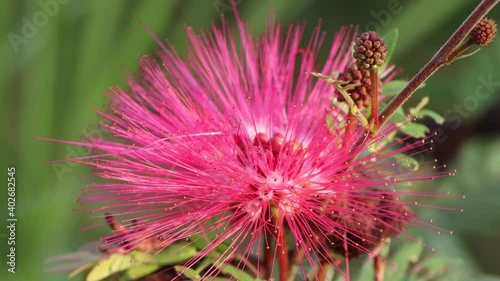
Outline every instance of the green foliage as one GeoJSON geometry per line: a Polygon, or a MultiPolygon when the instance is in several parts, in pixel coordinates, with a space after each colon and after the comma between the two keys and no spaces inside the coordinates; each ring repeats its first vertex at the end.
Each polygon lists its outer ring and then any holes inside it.
{"type": "Polygon", "coordinates": [[[444,117],[441,115],[429,109],[421,109],[416,115],[418,119],[425,118],[423,117],[428,117],[432,119],[436,124],[442,125],[445,121],[444,117]]]}
{"type": "Polygon", "coordinates": [[[400,130],[404,135],[411,136],[418,139],[426,136],[431,130],[425,125],[417,122],[420,118],[420,120],[425,117],[428,117],[434,120],[437,124],[443,124],[445,120],[441,115],[429,109],[423,108],[429,103],[429,97],[424,97],[417,106],[410,108],[407,115],[401,114],[396,115],[395,118],[400,118],[395,122],[401,125],[400,130]],[[405,116],[405,118],[401,119],[401,115],[405,116]]]}
{"type": "Polygon", "coordinates": [[[400,129],[400,131],[404,134],[410,136],[410,135],[416,138],[421,138],[426,136],[426,134],[430,132],[430,129],[425,125],[417,123],[409,123],[405,125],[403,125],[400,129]]]}
{"type": "MultiPolygon", "coordinates": [[[[463,262],[459,259],[455,257],[441,255],[436,253],[431,253],[420,243],[408,240],[401,243],[400,240],[397,246],[392,246],[389,251],[389,244],[385,245],[381,256],[386,258],[385,275],[384,281],[427,281],[450,280],[463,280],[461,279],[443,279],[443,277],[458,276],[456,266],[462,266],[463,262]]],[[[365,257],[363,263],[353,272],[357,272],[354,280],[359,281],[374,280],[374,263],[373,258],[365,257]]],[[[342,281],[340,277],[335,281],[342,281]]]]}
{"type": "Polygon", "coordinates": [[[197,249],[193,246],[186,243],[175,243],[162,251],[157,253],[151,254],[146,253],[135,250],[125,254],[115,253],[109,255],[97,261],[86,264],[75,270],[70,275],[71,278],[83,272],[85,277],[85,281],[94,281],[107,280],[107,278],[115,278],[119,276],[121,280],[136,280],[156,271],[164,266],[177,264],[187,260],[197,254],[197,249]]]}
{"type": "Polygon", "coordinates": [[[409,265],[418,261],[424,249],[422,244],[410,241],[401,246],[393,254],[389,260],[389,265],[386,271],[386,281],[402,281],[404,277],[409,275],[409,265]]]}
{"type": "Polygon", "coordinates": [[[385,63],[380,67],[379,71],[382,72],[386,69],[387,66],[390,62],[392,57],[395,52],[398,39],[399,35],[399,29],[395,29],[390,32],[386,34],[382,37],[387,47],[387,57],[385,63]]]}
{"type": "MultiPolygon", "coordinates": [[[[408,81],[402,80],[393,80],[391,81],[383,84],[382,87],[382,95],[385,96],[394,96],[401,92],[406,85],[408,85],[408,81]]],[[[420,89],[424,87],[425,87],[425,83],[423,83],[417,88],[420,89]]]]}
{"type": "Polygon", "coordinates": [[[246,273],[242,270],[235,267],[231,265],[226,265],[222,268],[222,272],[232,277],[225,280],[235,280],[233,279],[244,281],[263,281],[263,280],[259,278],[255,278],[246,273]]]}
{"type": "Polygon", "coordinates": [[[182,273],[185,277],[190,279],[191,280],[200,280],[201,278],[201,276],[199,272],[193,269],[181,266],[175,266],[175,269],[177,273],[182,273]]]}
{"type": "Polygon", "coordinates": [[[98,261],[95,265],[86,276],[85,279],[87,281],[97,281],[102,280],[116,273],[126,270],[131,267],[132,267],[135,262],[134,261],[135,252],[130,252],[132,253],[126,255],[118,254],[112,254],[102,260],[98,261]]]}
{"type": "Polygon", "coordinates": [[[383,84],[382,87],[382,95],[385,96],[393,96],[398,94],[408,83],[407,81],[399,80],[394,80],[383,84]]]}

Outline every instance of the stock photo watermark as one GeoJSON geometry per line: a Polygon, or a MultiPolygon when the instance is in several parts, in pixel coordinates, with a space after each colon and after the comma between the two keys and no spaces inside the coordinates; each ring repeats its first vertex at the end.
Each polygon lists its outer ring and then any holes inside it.
{"type": "Polygon", "coordinates": [[[39,30],[48,24],[49,19],[57,15],[60,10],[60,6],[68,3],[71,0],[39,0],[37,3],[39,9],[30,16],[23,16],[21,19],[22,24],[19,33],[12,32],[8,33],[7,37],[13,48],[15,53],[18,53],[21,45],[27,44],[38,34],[39,30]]]}
{"type": "Polygon", "coordinates": [[[401,1],[399,0],[389,0],[385,9],[377,10],[379,11],[371,10],[370,15],[375,19],[366,23],[364,30],[366,31],[370,30],[380,33],[382,29],[388,27],[391,21],[392,21],[392,17],[399,14],[403,12],[404,8],[403,2],[411,2],[412,0],[401,1]]]}
{"type": "Polygon", "coordinates": [[[16,212],[16,168],[12,166],[7,168],[7,211],[6,228],[8,232],[6,236],[7,240],[7,256],[6,254],[8,267],[7,271],[11,273],[16,273],[16,225],[17,221],[16,212]]]}

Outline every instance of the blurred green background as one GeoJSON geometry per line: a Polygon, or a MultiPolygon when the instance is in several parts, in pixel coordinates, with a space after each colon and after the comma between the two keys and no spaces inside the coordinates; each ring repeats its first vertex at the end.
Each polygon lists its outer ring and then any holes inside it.
{"type": "MultiPolygon", "coordinates": [[[[92,133],[99,120],[92,109],[105,107],[107,100],[103,93],[112,85],[124,85],[123,73],[135,71],[139,54],[153,54],[157,46],[139,22],[144,21],[159,38],[166,38],[183,53],[186,37],[183,30],[185,26],[206,27],[219,22],[222,12],[230,21],[234,19],[227,0],[190,1],[60,0],[20,1],[8,0],[0,4],[1,63],[0,83],[2,112],[0,121],[3,129],[1,140],[3,179],[7,177],[7,167],[16,166],[17,202],[17,271],[15,275],[6,272],[6,191],[0,194],[0,272],[1,280],[67,280],[67,274],[47,272],[46,259],[75,250],[109,231],[104,227],[81,231],[81,227],[96,223],[85,214],[71,210],[79,208],[76,203],[80,188],[90,181],[86,168],[65,163],[52,165],[43,164],[49,160],[85,155],[85,151],[68,145],[36,140],[35,136],[79,141],[84,132],[92,133]]],[[[431,157],[445,161],[449,167],[458,169],[458,176],[427,183],[439,189],[467,195],[466,201],[457,200],[450,205],[466,208],[464,213],[423,210],[426,216],[434,219],[435,223],[454,230],[455,234],[443,236],[430,235],[424,240],[442,254],[458,257],[464,261],[463,269],[479,279],[479,273],[500,275],[500,214],[498,202],[500,198],[500,39],[472,57],[442,68],[409,103],[414,103],[427,94],[431,99],[430,108],[446,115],[451,121],[443,125],[428,123],[442,134],[431,157]]],[[[287,23],[307,21],[307,30],[312,30],[319,18],[323,18],[323,30],[327,31],[325,54],[333,34],[343,25],[359,23],[361,30],[374,29],[383,34],[397,27],[400,31],[400,40],[392,61],[405,69],[398,77],[411,77],[435,52],[479,1],[453,0],[329,1],[279,0],[271,1],[278,20],[287,23]]],[[[236,0],[240,14],[252,24],[256,33],[262,33],[270,6],[267,1],[236,0]]],[[[500,7],[490,15],[500,21],[500,7]]]]}

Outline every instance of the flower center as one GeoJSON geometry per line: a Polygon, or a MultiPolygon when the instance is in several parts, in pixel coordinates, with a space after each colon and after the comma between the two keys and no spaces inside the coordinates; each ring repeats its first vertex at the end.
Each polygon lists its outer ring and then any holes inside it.
{"type": "Polygon", "coordinates": [[[262,209],[266,209],[269,205],[277,207],[281,210],[286,213],[294,212],[298,206],[296,197],[300,188],[294,182],[294,178],[300,173],[300,164],[306,152],[299,141],[293,140],[286,141],[285,136],[278,132],[271,137],[264,133],[260,132],[255,135],[252,142],[248,140],[245,142],[241,136],[235,136],[236,143],[241,152],[237,157],[243,167],[255,169],[261,177],[260,183],[249,185],[250,189],[254,191],[257,196],[248,202],[245,208],[248,212],[255,216],[263,214],[262,209]]]}

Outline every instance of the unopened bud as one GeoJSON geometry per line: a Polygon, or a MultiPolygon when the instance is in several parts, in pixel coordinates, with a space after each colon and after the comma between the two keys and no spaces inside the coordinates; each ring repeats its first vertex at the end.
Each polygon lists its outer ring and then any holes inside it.
{"type": "Polygon", "coordinates": [[[353,55],[356,60],[356,64],[361,67],[365,69],[375,68],[384,64],[387,57],[387,48],[385,43],[381,37],[377,33],[373,31],[363,33],[355,39],[354,53],[353,55]]]}
{"type": "MultiPolygon", "coordinates": [[[[339,80],[346,81],[350,84],[358,84],[360,85],[351,89],[347,90],[347,92],[350,96],[356,105],[356,106],[360,108],[364,107],[368,107],[370,102],[371,80],[371,75],[369,70],[362,68],[355,64],[347,66],[345,70],[339,76],[339,80]]],[[[380,80],[378,80],[378,87],[377,87],[379,96],[382,92],[382,84],[380,80]]],[[[337,100],[342,102],[345,101],[344,97],[340,94],[338,94],[337,100]]]]}
{"type": "Polygon", "coordinates": [[[473,43],[479,45],[484,46],[492,42],[497,32],[497,26],[496,22],[492,19],[484,18],[474,27],[470,34],[472,39],[473,43]]]}

